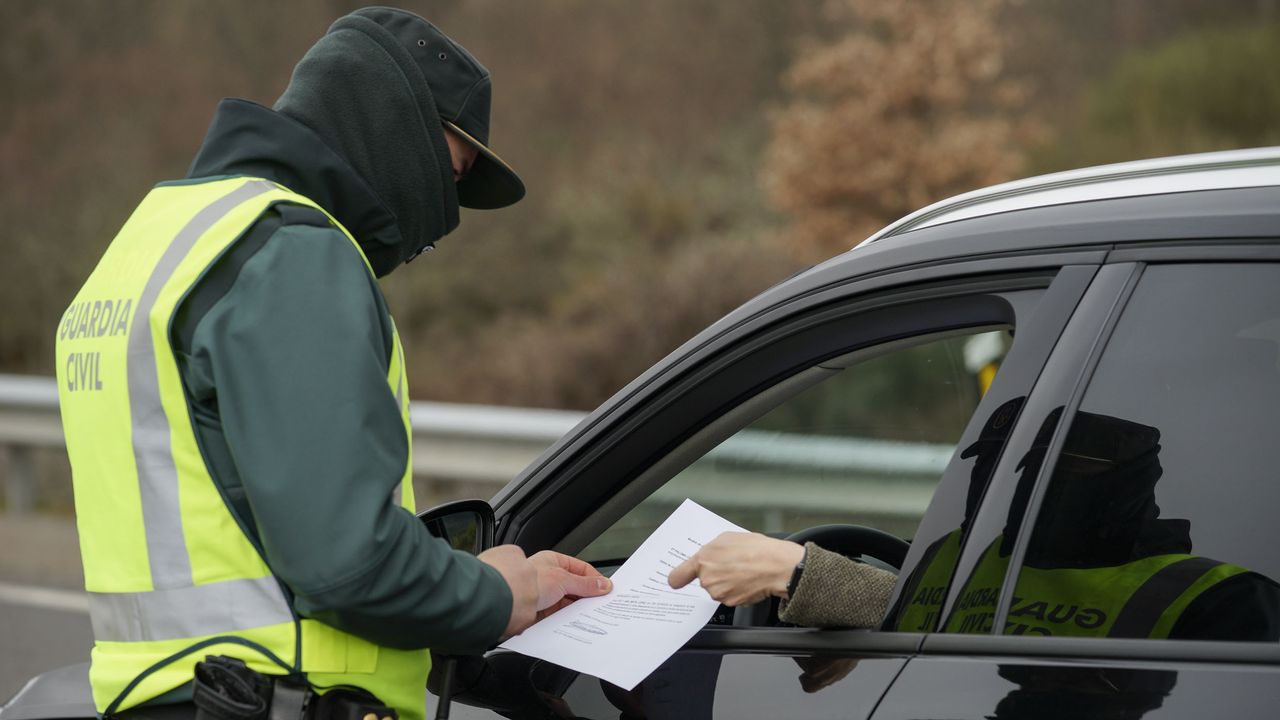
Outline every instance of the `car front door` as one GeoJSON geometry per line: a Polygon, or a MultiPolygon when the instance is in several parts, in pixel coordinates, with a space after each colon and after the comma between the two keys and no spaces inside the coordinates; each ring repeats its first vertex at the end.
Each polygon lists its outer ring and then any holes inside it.
{"type": "MultiPolygon", "coordinates": [[[[863,282],[846,283],[826,301],[797,310],[785,303],[760,315],[748,329],[725,333],[672,363],[663,376],[621,395],[618,406],[598,411],[540,467],[499,501],[499,539],[534,550],[550,547],[588,559],[606,571],[619,564],[679,501],[688,497],[752,530],[782,536],[812,525],[835,523],[870,526],[913,541],[901,575],[907,579],[928,548],[963,522],[986,482],[963,450],[978,445],[999,447],[1094,272],[1101,252],[1083,251],[1075,263],[1029,255],[998,269],[978,261],[884,274],[863,282]]],[[[585,717],[867,717],[924,638],[937,608],[891,630],[815,630],[751,626],[750,614],[723,611],[680,652],[633,690],[620,688],[499,650],[488,658],[515,679],[527,678],[539,710],[585,717]]]]}

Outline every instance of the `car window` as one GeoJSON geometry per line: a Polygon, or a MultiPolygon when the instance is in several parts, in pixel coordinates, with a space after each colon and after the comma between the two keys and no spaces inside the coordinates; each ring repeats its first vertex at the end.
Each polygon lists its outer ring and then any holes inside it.
{"type": "Polygon", "coordinates": [[[625,557],[685,498],[690,498],[748,529],[779,535],[826,523],[849,523],[874,527],[905,538],[913,537],[934,490],[978,404],[1011,344],[1010,329],[989,327],[920,338],[862,351],[823,365],[832,372],[828,378],[782,402],[717,445],[628,512],[580,554],[589,561],[625,557]]]}
{"type": "MultiPolygon", "coordinates": [[[[1280,537],[1273,514],[1280,501],[1280,447],[1274,430],[1280,426],[1280,265],[1158,265],[1146,269],[1119,319],[1079,404],[1065,427],[1061,408],[1044,419],[1035,442],[1018,464],[1020,488],[1010,517],[1023,513],[1045,457],[1054,462],[1017,577],[1003,633],[1033,635],[1270,641],[1280,640],[1280,557],[1273,550],[1280,537]]],[[[1008,528],[986,549],[975,573],[976,585],[998,586],[1013,553],[1016,527],[1008,528]]],[[[971,608],[960,607],[947,624],[962,632],[967,615],[983,610],[978,602],[971,608]]]]}

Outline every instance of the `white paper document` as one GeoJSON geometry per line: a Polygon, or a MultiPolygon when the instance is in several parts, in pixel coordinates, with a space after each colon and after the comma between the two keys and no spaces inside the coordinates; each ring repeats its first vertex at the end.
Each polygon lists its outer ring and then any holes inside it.
{"type": "Polygon", "coordinates": [[[667,580],[668,573],[723,531],[746,531],[687,498],[612,576],[613,590],[604,597],[581,599],[537,623],[499,646],[603,679],[629,691],[661,665],[709,621],[719,605],[695,580],[680,590],[671,589],[667,580]]]}

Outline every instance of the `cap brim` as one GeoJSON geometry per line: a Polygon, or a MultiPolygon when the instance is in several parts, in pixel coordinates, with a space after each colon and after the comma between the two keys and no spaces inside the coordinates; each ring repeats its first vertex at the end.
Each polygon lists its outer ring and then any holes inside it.
{"type": "Polygon", "coordinates": [[[460,206],[476,209],[496,209],[511,205],[523,198],[526,192],[524,184],[515,171],[487,147],[453,123],[446,120],[443,124],[478,150],[478,154],[472,166],[465,177],[457,183],[456,187],[460,206]]]}

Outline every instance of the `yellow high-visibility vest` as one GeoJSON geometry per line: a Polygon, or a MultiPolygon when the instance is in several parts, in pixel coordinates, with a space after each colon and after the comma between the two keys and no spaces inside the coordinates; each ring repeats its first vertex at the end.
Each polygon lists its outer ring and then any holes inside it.
{"type": "MultiPolygon", "coordinates": [[[[1003,634],[1082,637],[1119,637],[1167,639],[1180,617],[1195,598],[1229,578],[1249,571],[1243,567],[1189,554],[1172,553],[1149,556],[1112,566],[1081,568],[1038,568],[1025,565],[1020,569],[1003,634]]],[[[990,634],[1001,589],[1005,581],[1009,558],[999,553],[1002,537],[997,537],[987,548],[959,596],[945,626],[945,632],[990,634]]]]}
{"type": "MultiPolygon", "coordinates": [[[[281,584],[235,520],[213,480],[199,448],[170,337],[175,311],[211,266],[275,203],[289,203],[323,210],[309,199],[263,179],[236,177],[156,186],[120,230],[64,315],[57,331],[57,371],[62,419],[73,475],[77,522],[95,640],[89,675],[98,711],[112,713],[142,704],[192,680],[194,664],[208,655],[232,655],[264,674],[304,673],[315,686],[355,685],[370,691],[408,720],[423,717],[429,653],[386,648],[295,613],[281,584]]],[[[409,438],[408,396],[401,344],[395,329],[387,380],[399,403],[409,438]]],[[[411,512],[414,507],[410,458],[396,492],[400,503],[411,512]]],[[[333,221],[358,249],[349,232],[333,221]]]]}

